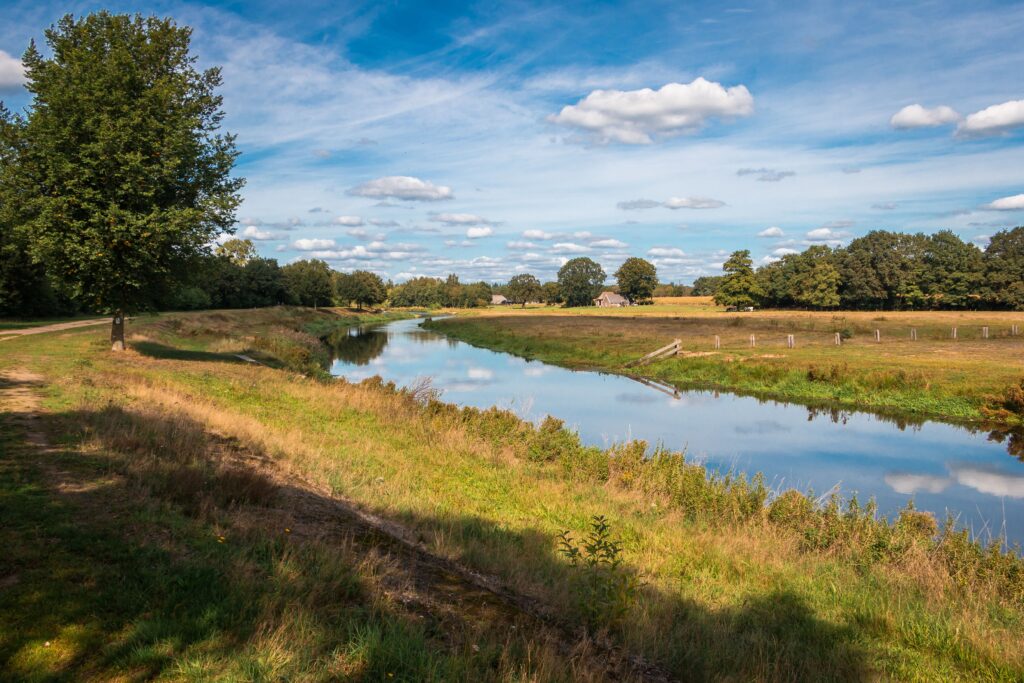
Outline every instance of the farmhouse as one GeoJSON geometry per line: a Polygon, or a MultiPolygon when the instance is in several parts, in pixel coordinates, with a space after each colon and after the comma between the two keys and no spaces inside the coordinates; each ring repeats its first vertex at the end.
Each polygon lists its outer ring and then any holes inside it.
{"type": "Polygon", "coordinates": [[[507,299],[504,295],[499,294],[495,294],[491,296],[491,305],[506,305],[509,303],[507,299]]]}
{"type": "Polygon", "coordinates": [[[601,293],[598,297],[593,300],[595,306],[602,307],[620,307],[629,306],[630,304],[629,300],[622,296],[613,292],[606,291],[601,293]]]}

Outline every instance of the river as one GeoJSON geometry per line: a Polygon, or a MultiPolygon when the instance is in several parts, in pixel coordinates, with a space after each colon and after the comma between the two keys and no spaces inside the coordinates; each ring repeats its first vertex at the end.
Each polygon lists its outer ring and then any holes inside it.
{"type": "Polygon", "coordinates": [[[982,541],[993,537],[1024,544],[1024,464],[986,432],[934,421],[910,424],[863,412],[824,410],[799,405],[703,390],[675,391],[614,374],[572,370],[475,347],[420,328],[421,320],[413,319],[350,330],[347,336],[335,339],[331,373],[353,382],[377,375],[402,387],[428,377],[446,402],[483,408],[497,405],[536,423],[549,413],[577,431],[586,444],[606,446],[629,439],[641,439],[687,453],[687,457],[720,471],[762,472],[771,488],[813,489],[818,495],[837,487],[845,497],[856,493],[862,502],[873,496],[883,514],[893,515],[912,498],[918,508],[935,513],[941,523],[948,512],[982,541]]]}

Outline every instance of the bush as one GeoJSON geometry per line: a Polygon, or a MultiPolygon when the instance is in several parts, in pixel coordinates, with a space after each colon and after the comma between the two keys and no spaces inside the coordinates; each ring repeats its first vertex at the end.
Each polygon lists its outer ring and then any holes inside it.
{"type": "Polygon", "coordinates": [[[576,572],[572,582],[578,610],[587,622],[594,627],[611,627],[620,624],[636,600],[640,585],[638,577],[622,563],[621,542],[611,538],[610,525],[604,516],[596,516],[592,519],[590,532],[585,540],[578,544],[572,537],[570,531],[563,531],[559,537],[559,552],[568,559],[576,572]]]}
{"type": "Polygon", "coordinates": [[[1018,384],[1012,385],[1005,390],[1002,396],[988,397],[986,405],[982,407],[982,412],[986,417],[1003,421],[1018,420],[1024,420],[1024,379],[1018,384]]]}
{"type": "Polygon", "coordinates": [[[529,459],[535,461],[546,461],[561,460],[583,448],[579,436],[575,433],[564,428],[564,422],[549,415],[543,421],[531,440],[527,451],[529,459]]]}
{"type": "Polygon", "coordinates": [[[809,382],[826,383],[836,385],[840,384],[849,377],[849,369],[846,363],[839,365],[831,365],[826,369],[820,369],[813,365],[807,369],[806,377],[809,382]]]}

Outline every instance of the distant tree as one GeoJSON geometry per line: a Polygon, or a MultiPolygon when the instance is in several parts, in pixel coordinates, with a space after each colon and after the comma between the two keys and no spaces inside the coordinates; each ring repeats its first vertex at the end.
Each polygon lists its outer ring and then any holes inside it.
{"type": "Polygon", "coordinates": [[[240,239],[234,238],[226,241],[215,249],[216,255],[225,257],[233,263],[237,265],[243,266],[251,260],[259,256],[252,241],[247,239],[240,239]]]}
{"type": "Polygon", "coordinates": [[[720,305],[740,307],[747,307],[755,305],[763,294],[760,284],[755,276],[749,250],[734,251],[729,259],[722,266],[726,274],[714,296],[715,302],[720,305]]]}
{"type": "Polygon", "coordinates": [[[636,257],[630,257],[624,261],[615,274],[618,283],[619,293],[634,303],[649,303],[654,291],[658,284],[657,274],[655,266],[647,260],[636,257]]]}
{"type": "Polygon", "coordinates": [[[541,282],[533,275],[524,273],[513,276],[509,281],[506,290],[506,296],[509,302],[513,304],[520,304],[523,308],[529,301],[534,301],[540,298],[542,293],[541,282]]]}
{"type": "Polygon", "coordinates": [[[571,307],[588,306],[593,304],[593,299],[600,293],[600,289],[604,284],[606,276],[602,268],[594,261],[585,257],[579,257],[567,261],[558,272],[558,283],[565,305],[571,307]]]}
{"type": "Polygon", "coordinates": [[[31,44],[23,56],[28,90],[33,98],[24,128],[25,154],[18,168],[25,186],[35,189],[25,202],[34,259],[46,264],[49,272],[69,294],[91,308],[113,313],[111,339],[114,350],[124,349],[124,314],[153,306],[171,284],[182,280],[185,268],[219,232],[231,230],[243,180],[230,177],[237,154],[232,136],[219,134],[221,98],[214,91],[222,83],[218,68],[199,72],[189,51],[191,30],[166,19],[111,14],[103,11],[78,19],[68,14],[45,32],[49,58],[31,44]]]}
{"type": "Polygon", "coordinates": [[[283,271],[275,259],[255,257],[247,261],[241,269],[238,306],[245,308],[250,308],[271,306],[289,302],[290,297],[286,289],[283,271]]]}
{"type": "Polygon", "coordinates": [[[986,267],[986,298],[994,305],[1015,310],[1024,310],[1024,226],[1008,230],[1003,230],[993,235],[985,252],[984,260],[986,267]]]}
{"type": "Polygon", "coordinates": [[[792,281],[794,289],[792,297],[798,304],[812,308],[823,309],[837,308],[840,304],[839,289],[841,282],[840,274],[833,262],[832,250],[822,245],[816,245],[809,248],[799,256],[797,269],[792,281]]]}
{"type": "Polygon", "coordinates": [[[297,261],[282,268],[282,272],[285,288],[293,301],[299,305],[315,307],[331,302],[333,291],[331,270],[325,261],[315,259],[297,261]]]}
{"type": "Polygon", "coordinates": [[[948,230],[942,230],[930,236],[925,250],[922,287],[925,295],[932,307],[941,308],[965,308],[975,305],[981,297],[985,276],[985,265],[984,254],[977,246],[963,242],[956,234],[948,230]]]}
{"type": "Polygon", "coordinates": [[[544,303],[550,305],[559,304],[563,302],[561,290],[557,282],[546,282],[542,287],[542,292],[541,296],[544,303]]]}
{"type": "Polygon", "coordinates": [[[924,302],[924,292],[921,287],[923,279],[924,259],[928,243],[927,237],[923,235],[909,235],[883,231],[873,231],[860,238],[855,239],[840,253],[838,265],[842,281],[841,297],[844,305],[853,308],[878,308],[897,309],[917,306],[924,302]]]}
{"type": "Polygon", "coordinates": [[[334,291],[336,300],[340,305],[347,306],[354,301],[360,309],[381,304],[387,299],[387,291],[383,281],[377,274],[364,270],[357,270],[349,274],[339,273],[334,274],[334,291]]]}
{"type": "Polygon", "coordinates": [[[432,308],[446,305],[446,282],[437,278],[421,277],[411,279],[402,284],[394,286],[388,293],[388,297],[392,305],[398,307],[423,307],[432,308]]]}
{"type": "Polygon", "coordinates": [[[714,296],[718,290],[724,278],[723,276],[702,276],[695,279],[693,285],[691,293],[692,296],[714,296]]]}

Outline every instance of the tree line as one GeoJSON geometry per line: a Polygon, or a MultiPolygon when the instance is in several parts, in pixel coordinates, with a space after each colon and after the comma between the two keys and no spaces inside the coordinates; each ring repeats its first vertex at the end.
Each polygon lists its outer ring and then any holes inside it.
{"type": "Polygon", "coordinates": [[[735,251],[722,267],[726,275],[697,278],[692,294],[700,296],[713,296],[720,305],[740,307],[755,306],[787,308],[872,310],[971,309],[1001,309],[1024,310],[1024,226],[994,234],[984,250],[962,240],[952,231],[945,230],[929,235],[876,230],[852,241],[845,247],[812,246],[799,253],[788,254],[773,262],[755,269],[748,250],[735,251]]]}

